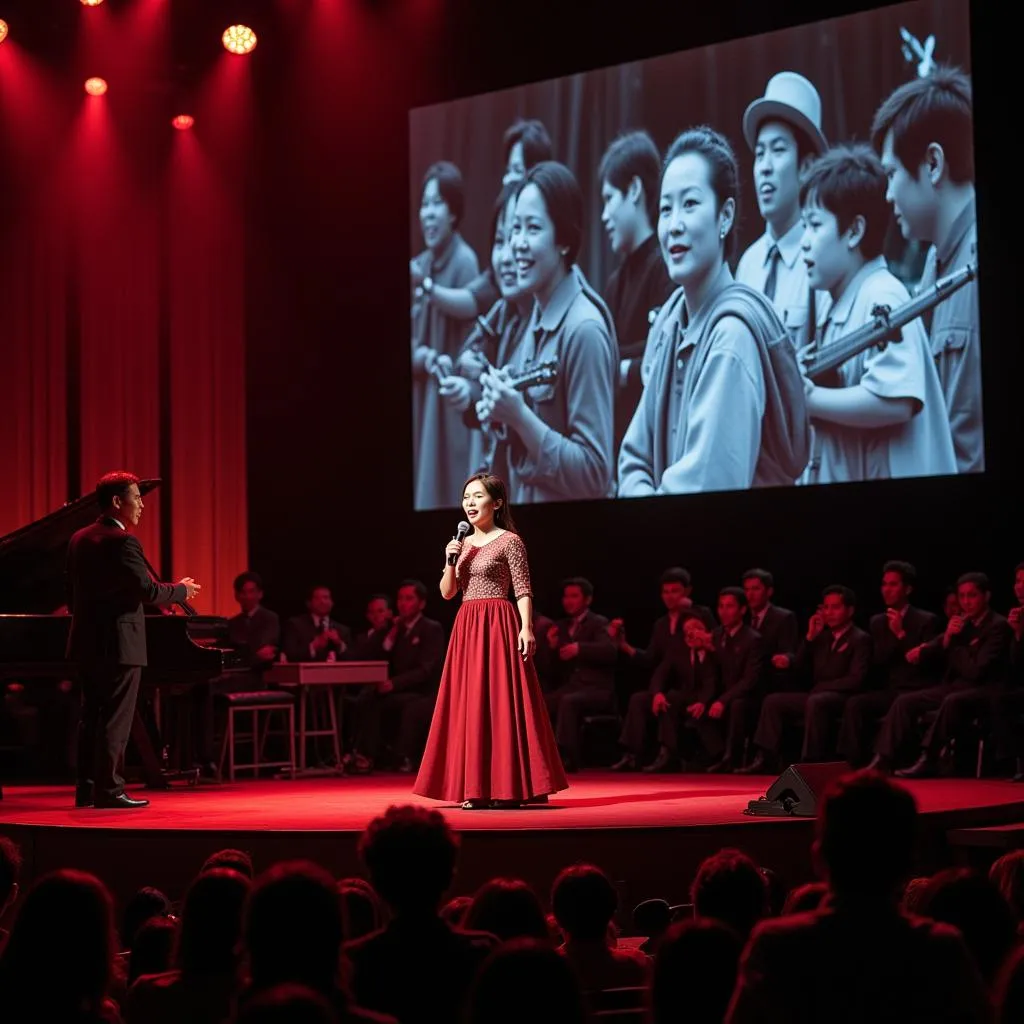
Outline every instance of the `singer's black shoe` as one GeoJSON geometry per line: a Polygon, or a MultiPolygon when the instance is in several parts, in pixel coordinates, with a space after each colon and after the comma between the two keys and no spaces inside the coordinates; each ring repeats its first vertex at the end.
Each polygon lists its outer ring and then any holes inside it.
{"type": "Polygon", "coordinates": [[[926,751],[922,751],[918,759],[913,766],[902,770],[896,771],[895,775],[900,778],[928,778],[933,777],[938,774],[937,770],[937,766],[933,757],[926,751]]]}
{"type": "Polygon", "coordinates": [[[138,799],[129,797],[126,793],[123,792],[114,796],[105,796],[101,799],[95,801],[96,808],[111,809],[130,809],[141,808],[149,805],[149,800],[142,798],[138,799]]]}

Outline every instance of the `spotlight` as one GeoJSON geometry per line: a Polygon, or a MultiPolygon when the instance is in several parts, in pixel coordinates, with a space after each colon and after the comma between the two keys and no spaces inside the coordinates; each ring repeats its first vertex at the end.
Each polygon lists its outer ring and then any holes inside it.
{"type": "Polygon", "coordinates": [[[7,37],[9,33],[9,28],[7,24],[4,20],[0,19],[0,43],[2,43],[7,37]]]}
{"type": "Polygon", "coordinates": [[[82,5],[89,7],[94,7],[98,6],[104,2],[104,0],[81,0],[82,5]]]}
{"type": "Polygon", "coordinates": [[[179,114],[172,119],[171,124],[175,129],[184,131],[190,129],[194,124],[194,119],[191,115],[185,114],[179,114]]]}
{"type": "Polygon", "coordinates": [[[254,31],[246,25],[233,25],[226,29],[222,37],[223,46],[231,53],[237,55],[247,55],[257,46],[257,37],[254,31]]]}
{"type": "Polygon", "coordinates": [[[108,86],[106,81],[99,77],[92,77],[87,80],[84,86],[86,93],[92,96],[102,96],[107,92],[108,86]]]}

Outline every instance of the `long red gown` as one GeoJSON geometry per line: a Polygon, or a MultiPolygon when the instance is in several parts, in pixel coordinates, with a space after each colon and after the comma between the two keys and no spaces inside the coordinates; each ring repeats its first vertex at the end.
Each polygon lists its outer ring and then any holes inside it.
{"type": "Polygon", "coordinates": [[[511,585],[517,599],[532,593],[525,545],[517,533],[507,532],[479,547],[465,542],[456,566],[456,579],[463,596],[449,644],[428,741],[413,791],[419,795],[446,801],[487,800],[525,800],[568,788],[567,781],[532,658],[525,661],[516,649],[520,624],[515,606],[507,599],[511,585]]]}

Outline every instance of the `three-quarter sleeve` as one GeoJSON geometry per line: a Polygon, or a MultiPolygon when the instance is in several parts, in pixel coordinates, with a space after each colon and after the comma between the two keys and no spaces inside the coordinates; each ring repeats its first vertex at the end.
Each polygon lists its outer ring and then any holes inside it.
{"type": "Polygon", "coordinates": [[[506,555],[509,567],[513,590],[516,600],[528,596],[532,596],[532,589],[527,554],[524,543],[518,534],[510,534],[506,550],[506,555]]]}

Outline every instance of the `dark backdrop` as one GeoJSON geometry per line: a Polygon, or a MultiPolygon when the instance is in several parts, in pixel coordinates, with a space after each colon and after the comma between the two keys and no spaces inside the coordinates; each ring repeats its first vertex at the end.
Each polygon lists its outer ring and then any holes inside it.
{"type": "MultiPolygon", "coordinates": [[[[409,222],[408,109],[784,27],[808,19],[789,5],[728,2],[699,6],[639,0],[616,4],[577,0],[487,4],[472,0],[397,0],[379,3],[313,1],[261,7],[273,28],[256,63],[257,119],[248,275],[248,404],[250,561],[267,579],[269,604],[290,612],[312,581],[334,586],[342,619],[359,620],[365,595],[416,575],[434,589],[459,512],[411,512],[407,278],[409,222]]],[[[975,4],[972,15],[981,245],[988,473],[975,477],[524,508],[516,514],[530,552],[539,607],[556,610],[561,577],[581,572],[595,581],[597,610],[626,616],[641,637],[657,609],[657,576],[666,564],[688,565],[703,601],[753,563],[775,570],[779,601],[806,609],[829,581],[848,582],[873,609],[881,561],[906,557],[920,566],[922,599],[931,602],[960,571],[978,568],[991,572],[1002,605],[1007,602],[1013,567],[1024,551],[1013,479],[1022,454],[1016,246],[1020,228],[1018,175],[1010,154],[1012,97],[1020,93],[1018,78],[999,44],[1000,26],[989,5],[975,4]]],[[[841,15],[879,5],[833,0],[815,5],[811,18],[841,15]]],[[[772,69],[752,65],[737,70],[752,97],[772,69]]],[[[869,78],[878,64],[868,57],[844,74],[869,78]]],[[[429,612],[447,621],[455,610],[432,595],[429,612]]]]}

